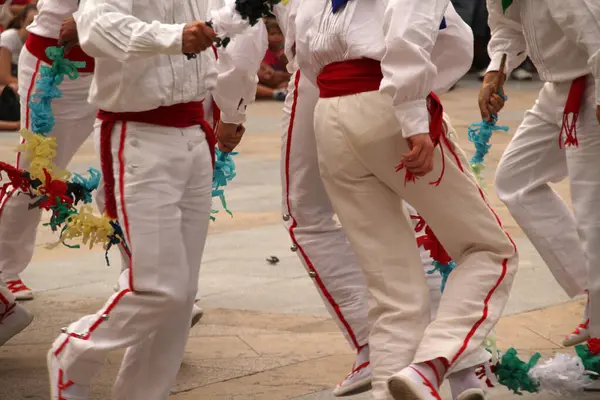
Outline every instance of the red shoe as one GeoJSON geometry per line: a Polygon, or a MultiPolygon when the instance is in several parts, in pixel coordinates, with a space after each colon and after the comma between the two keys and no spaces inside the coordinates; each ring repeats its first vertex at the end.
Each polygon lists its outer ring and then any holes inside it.
{"type": "Polygon", "coordinates": [[[5,281],[7,287],[14,295],[16,300],[20,301],[27,300],[31,300],[34,298],[33,291],[25,285],[19,277],[15,276],[16,277],[8,277],[5,281]]]}

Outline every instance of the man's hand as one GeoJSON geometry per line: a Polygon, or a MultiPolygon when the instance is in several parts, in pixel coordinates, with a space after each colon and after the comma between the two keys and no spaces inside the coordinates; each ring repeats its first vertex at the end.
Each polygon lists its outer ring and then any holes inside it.
{"type": "Polygon", "coordinates": [[[423,176],[432,171],[434,162],[433,158],[434,152],[434,147],[430,137],[429,133],[425,133],[409,137],[407,140],[410,148],[410,152],[402,155],[403,159],[402,161],[407,170],[408,170],[418,177],[423,176]]]}
{"type": "Polygon", "coordinates": [[[58,46],[65,46],[65,54],[69,52],[72,48],[78,44],[78,35],[76,23],[72,16],[64,19],[64,21],[61,27],[58,40],[58,46]]]}
{"type": "Polygon", "coordinates": [[[223,152],[232,152],[235,148],[240,142],[245,132],[245,129],[243,125],[230,124],[219,121],[218,126],[217,124],[216,134],[218,145],[219,150],[223,152]]]}
{"type": "Polygon", "coordinates": [[[502,86],[505,80],[504,73],[494,71],[486,73],[480,89],[478,100],[480,110],[482,118],[487,121],[492,121],[492,115],[496,114],[497,115],[504,106],[505,101],[503,97],[498,94],[498,90],[502,90],[502,86]]]}
{"type": "Polygon", "coordinates": [[[216,33],[202,21],[196,21],[188,24],[184,27],[182,41],[183,39],[183,53],[196,54],[200,53],[212,45],[212,44],[216,39],[216,33]]]}

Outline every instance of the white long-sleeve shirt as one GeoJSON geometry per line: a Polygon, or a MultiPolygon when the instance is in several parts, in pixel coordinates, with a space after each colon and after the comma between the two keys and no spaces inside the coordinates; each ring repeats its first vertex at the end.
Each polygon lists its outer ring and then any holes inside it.
{"type": "Polygon", "coordinates": [[[77,11],[78,5],[78,0],[38,0],[37,5],[38,13],[35,17],[33,22],[27,29],[28,31],[40,36],[48,38],[58,39],[61,26],[65,18],[72,16],[77,11]]]}
{"type": "MultiPolygon", "coordinates": [[[[313,82],[326,65],[335,62],[363,58],[369,58],[381,61],[383,77],[379,91],[391,95],[396,111],[396,115],[405,137],[429,132],[429,115],[426,105],[426,98],[435,87],[438,76],[438,69],[432,60],[432,52],[440,31],[440,24],[449,4],[449,0],[395,0],[349,1],[344,8],[333,14],[331,0],[302,0],[293,5],[297,7],[294,21],[296,57],[300,70],[313,82]]],[[[462,61],[470,65],[471,58],[462,61]]]]}
{"type": "Polygon", "coordinates": [[[596,88],[596,101],[600,106],[600,1],[596,0],[547,0],[547,4],[554,19],[566,36],[585,50],[588,60],[588,65],[595,78],[596,88]]]}
{"type": "MultiPolygon", "coordinates": [[[[440,30],[431,54],[431,60],[438,70],[434,82],[433,91],[439,94],[445,93],[461,78],[467,73],[471,66],[473,55],[473,35],[471,29],[458,14],[450,2],[445,14],[446,24],[446,29],[440,30]]],[[[273,13],[276,17],[279,25],[286,38],[285,45],[285,53],[288,60],[288,71],[293,74],[298,68],[294,49],[295,45],[297,5],[300,0],[288,0],[286,4],[278,3],[274,8],[273,13]]]]}
{"type": "MultiPolygon", "coordinates": [[[[230,63],[240,59],[226,56],[216,64],[204,55],[188,60],[182,53],[182,35],[185,24],[193,21],[206,19],[208,2],[193,0],[165,1],[148,3],[144,0],[82,0],[79,9],[75,14],[81,46],[86,53],[96,59],[96,69],[89,96],[89,102],[106,111],[119,112],[134,112],[151,110],[161,106],[204,100],[208,91],[214,88],[215,100],[222,112],[222,121],[239,124],[245,121],[245,107],[254,100],[255,88],[249,93],[250,84],[241,84],[248,75],[244,69],[234,68],[230,63]]],[[[233,54],[246,50],[249,46],[236,44],[237,39],[247,44],[247,36],[243,35],[231,42],[227,49],[233,54]]]]}
{"type": "Polygon", "coordinates": [[[528,55],[535,66],[542,80],[548,82],[567,82],[591,72],[587,62],[588,58],[586,51],[575,42],[567,37],[563,32],[551,12],[546,1],[532,0],[515,0],[503,14],[501,0],[487,0],[490,26],[492,37],[487,48],[492,61],[487,71],[498,71],[503,53],[507,53],[507,64],[506,73],[508,74],[522,63],[528,55]]]}

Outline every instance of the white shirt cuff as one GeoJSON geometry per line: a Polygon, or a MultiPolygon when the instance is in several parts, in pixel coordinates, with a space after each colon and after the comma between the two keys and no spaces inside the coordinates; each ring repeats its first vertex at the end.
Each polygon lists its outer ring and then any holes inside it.
{"type": "Polygon", "coordinates": [[[496,72],[500,70],[501,62],[503,55],[503,53],[496,53],[491,56],[491,61],[485,73],[490,72],[496,72]]]}
{"type": "Polygon", "coordinates": [[[228,114],[221,112],[221,121],[225,123],[232,124],[240,125],[246,122],[246,114],[238,111],[232,114],[228,114]]]}
{"type": "Polygon", "coordinates": [[[166,55],[177,55],[183,53],[183,31],[186,24],[161,24],[160,31],[158,35],[159,42],[163,50],[160,52],[166,55]]]}
{"type": "Polygon", "coordinates": [[[416,100],[413,101],[402,103],[396,106],[396,116],[401,126],[403,137],[406,138],[420,134],[429,133],[429,114],[426,100],[416,100]]]}

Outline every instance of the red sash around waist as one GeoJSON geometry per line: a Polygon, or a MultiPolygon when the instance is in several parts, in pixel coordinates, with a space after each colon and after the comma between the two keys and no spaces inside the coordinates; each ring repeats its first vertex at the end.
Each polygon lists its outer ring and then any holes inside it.
{"type": "MultiPolygon", "coordinates": [[[[38,59],[52,66],[52,60],[49,59],[46,54],[46,49],[49,47],[58,46],[58,40],[56,39],[43,37],[29,32],[25,45],[28,51],[38,59]]],[[[74,46],[64,57],[72,61],[81,61],[86,63],[85,67],[77,71],[82,73],[94,73],[95,62],[93,57],[91,57],[84,53],[80,46],[74,46]]]]}
{"type": "MultiPolygon", "coordinates": [[[[341,97],[365,92],[378,91],[383,78],[380,62],[373,59],[363,58],[327,64],[317,78],[317,84],[319,88],[321,98],[341,97]]],[[[446,137],[443,119],[443,107],[440,100],[436,94],[432,92],[427,96],[427,106],[430,116],[429,133],[435,147],[443,140],[455,157],[457,157],[451,145],[446,137]]],[[[438,186],[445,170],[445,161],[442,156],[442,171],[439,179],[431,183],[438,186]]],[[[417,178],[406,169],[405,182],[413,181],[417,178]]],[[[396,168],[398,172],[405,167],[401,162],[396,168]]],[[[440,147],[443,154],[443,146],[440,147]]]]}
{"type": "Polygon", "coordinates": [[[107,215],[112,218],[117,218],[116,200],[114,194],[114,177],[111,138],[116,122],[136,122],[168,127],[183,128],[200,125],[205,134],[211,155],[212,163],[214,168],[216,139],[213,129],[204,118],[203,102],[192,102],[166,106],[162,106],[152,110],[137,112],[125,112],[121,113],[99,110],[97,118],[102,120],[100,145],[102,173],[105,185],[106,196],[105,205],[107,215]]]}
{"type": "Polygon", "coordinates": [[[319,88],[321,98],[339,97],[366,92],[379,90],[380,84],[383,78],[380,62],[376,60],[367,58],[363,58],[332,63],[325,66],[317,78],[317,84],[319,88]]]}

